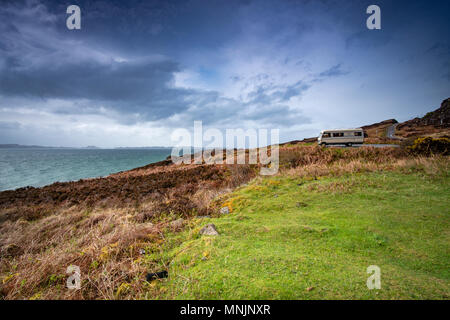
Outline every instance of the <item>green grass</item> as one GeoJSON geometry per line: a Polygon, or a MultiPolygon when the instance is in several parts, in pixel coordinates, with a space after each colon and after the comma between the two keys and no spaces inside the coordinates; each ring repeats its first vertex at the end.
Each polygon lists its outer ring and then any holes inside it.
{"type": "Polygon", "coordinates": [[[315,180],[302,180],[286,177],[276,177],[259,179],[231,194],[225,202],[234,209],[231,214],[213,219],[194,220],[189,230],[172,236],[172,250],[165,253],[165,260],[170,262],[169,279],[156,284],[160,290],[160,298],[179,299],[448,299],[450,284],[449,218],[450,212],[450,190],[449,177],[431,177],[419,172],[407,174],[396,172],[378,172],[315,180]],[[381,290],[369,290],[366,285],[367,276],[366,269],[370,264],[381,267],[381,290]],[[197,236],[199,228],[208,223],[214,223],[221,235],[216,237],[197,236]]]}

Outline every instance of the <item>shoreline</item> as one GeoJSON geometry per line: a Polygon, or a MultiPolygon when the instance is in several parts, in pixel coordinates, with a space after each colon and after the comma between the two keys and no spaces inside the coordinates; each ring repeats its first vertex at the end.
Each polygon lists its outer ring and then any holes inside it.
{"type": "Polygon", "coordinates": [[[49,186],[55,183],[67,183],[82,180],[105,178],[111,175],[135,169],[146,165],[164,160],[170,153],[170,149],[73,149],[65,148],[61,149],[53,148],[49,149],[41,148],[34,149],[30,148],[13,148],[9,149],[0,149],[0,159],[2,163],[0,169],[3,178],[0,184],[0,192],[11,191],[23,188],[40,188],[49,186]]]}

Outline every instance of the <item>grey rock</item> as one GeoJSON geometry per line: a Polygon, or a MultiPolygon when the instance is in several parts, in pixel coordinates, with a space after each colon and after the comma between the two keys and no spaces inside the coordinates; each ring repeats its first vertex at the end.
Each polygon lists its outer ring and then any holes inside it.
{"type": "Polygon", "coordinates": [[[171,222],[170,224],[171,228],[176,229],[181,229],[179,228],[183,227],[184,223],[184,219],[182,218],[176,220],[171,222]]]}
{"type": "Polygon", "coordinates": [[[206,235],[215,236],[220,234],[218,232],[215,225],[213,224],[208,224],[199,231],[200,234],[202,235],[206,235]]]}
{"type": "Polygon", "coordinates": [[[225,206],[226,207],[222,207],[220,210],[220,214],[229,214],[230,212],[230,211],[228,207],[229,206],[225,206]]]}

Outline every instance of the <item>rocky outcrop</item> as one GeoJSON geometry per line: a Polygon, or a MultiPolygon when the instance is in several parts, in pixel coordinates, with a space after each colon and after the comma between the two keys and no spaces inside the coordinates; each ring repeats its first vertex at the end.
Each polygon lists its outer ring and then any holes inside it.
{"type": "Polygon", "coordinates": [[[446,98],[448,99],[443,100],[440,107],[434,111],[427,113],[424,117],[420,118],[415,118],[411,120],[403,122],[404,123],[399,124],[397,128],[400,129],[407,126],[413,127],[416,126],[432,126],[436,128],[450,128],[450,98],[446,98]]]}
{"type": "Polygon", "coordinates": [[[208,224],[199,231],[199,232],[201,235],[205,235],[214,236],[219,235],[219,234],[214,224],[208,224]]]}
{"type": "Polygon", "coordinates": [[[182,218],[180,218],[176,220],[171,222],[170,225],[170,227],[174,230],[178,230],[182,228],[184,224],[184,219],[182,218]]]}
{"type": "Polygon", "coordinates": [[[450,97],[441,102],[440,108],[428,113],[423,117],[419,118],[419,117],[406,121],[397,125],[395,134],[401,137],[411,139],[418,137],[423,137],[430,136],[435,138],[449,136],[450,134],[450,97]]]}

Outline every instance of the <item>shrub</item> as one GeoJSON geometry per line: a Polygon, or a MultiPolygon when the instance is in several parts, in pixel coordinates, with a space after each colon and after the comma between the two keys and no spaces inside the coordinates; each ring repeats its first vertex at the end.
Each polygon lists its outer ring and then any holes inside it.
{"type": "Polygon", "coordinates": [[[445,156],[450,154],[450,139],[447,137],[436,138],[428,137],[424,137],[422,138],[417,138],[411,146],[407,147],[407,150],[414,154],[427,155],[433,155],[440,154],[445,156]]]}

